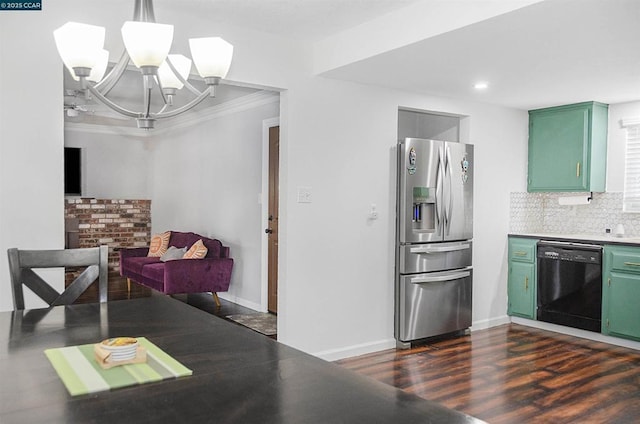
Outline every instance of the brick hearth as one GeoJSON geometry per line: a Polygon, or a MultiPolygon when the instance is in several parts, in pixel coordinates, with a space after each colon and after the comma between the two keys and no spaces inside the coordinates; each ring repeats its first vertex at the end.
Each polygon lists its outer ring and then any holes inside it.
{"type": "MultiPolygon", "coordinates": [[[[151,200],[102,199],[84,198],[68,198],[65,202],[65,220],[67,224],[67,240],[71,242],[69,247],[83,248],[104,245],[109,245],[109,300],[114,300],[127,298],[126,281],[119,274],[118,252],[120,248],[149,246],[151,234],[151,200]],[[77,223],[77,229],[74,228],[77,223]]],[[[79,302],[97,302],[97,284],[94,284],[79,300],[79,302]]],[[[150,295],[150,290],[135,284],[132,287],[131,297],[150,295]]],[[[75,278],[81,270],[67,269],[67,284],[75,278]]]]}

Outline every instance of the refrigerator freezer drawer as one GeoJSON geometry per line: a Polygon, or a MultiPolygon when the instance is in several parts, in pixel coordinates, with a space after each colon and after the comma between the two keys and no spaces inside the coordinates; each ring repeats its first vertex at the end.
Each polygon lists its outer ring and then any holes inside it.
{"type": "Polygon", "coordinates": [[[399,306],[397,318],[396,339],[405,342],[448,333],[465,329],[471,326],[472,314],[472,268],[449,271],[400,276],[399,285],[399,306]]]}
{"type": "Polygon", "coordinates": [[[440,243],[401,245],[399,253],[399,273],[404,274],[421,273],[448,270],[468,267],[472,265],[472,242],[470,241],[440,243]]]}

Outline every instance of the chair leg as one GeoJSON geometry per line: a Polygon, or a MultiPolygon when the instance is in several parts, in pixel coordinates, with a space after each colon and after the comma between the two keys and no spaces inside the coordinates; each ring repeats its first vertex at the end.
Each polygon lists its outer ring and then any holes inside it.
{"type": "Polygon", "coordinates": [[[212,296],[217,307],[220,307],[221,305],[221,303],[218,296],[216,292],[212,292],[212,296]]]}

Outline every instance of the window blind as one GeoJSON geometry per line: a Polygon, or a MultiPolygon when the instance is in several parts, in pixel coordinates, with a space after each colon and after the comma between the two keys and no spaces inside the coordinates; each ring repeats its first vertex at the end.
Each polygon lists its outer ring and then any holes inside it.
{"type": "Polygon", "coordinates": [[[640,123],[626,126],[626,141],[625,164],[623,204],[623,212],[640,212],[640,123]]]}

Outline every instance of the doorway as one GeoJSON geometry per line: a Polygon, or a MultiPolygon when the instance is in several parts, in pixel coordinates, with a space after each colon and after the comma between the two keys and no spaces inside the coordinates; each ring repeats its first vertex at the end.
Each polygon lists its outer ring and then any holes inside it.
{"type": "Polygon", "coordinates": [[[267,251],[268,295],[267,308],[269,312],[277,313],[278,309],[278,215],[279,193],[279,126],[269,127],[268,139],[269,143],[268,168],[268,228],[265,230],[268,236],[268,244],[267,251]]]}

